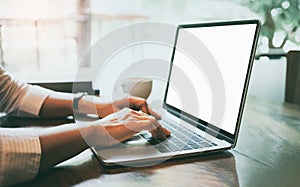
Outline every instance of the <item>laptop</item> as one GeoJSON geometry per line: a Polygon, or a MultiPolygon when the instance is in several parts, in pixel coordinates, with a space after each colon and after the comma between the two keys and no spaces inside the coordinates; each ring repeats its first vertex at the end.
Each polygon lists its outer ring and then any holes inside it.
{"type": "Polygon", "coordinates": [[[177,28],[170,66],[168,81],[166,85],[165,93],[162,110],[163,111],[162,118],[159,122],[161,125],[171,131],[171,136],[163,141],[159,141],[152,138],[149,132],[141,132],[130,139],[114,146],[105,148],[93,147],[92,149],[102,163],[108,166],[112,165],[139,166],[161,162],[173,158],[184,157],[206,153],[228,150],[235,147],[237,141],[246,95],[256,47],[260,28],[260,20],[239,20],[237,21],[228,21],[179,25],[177,28]]]}

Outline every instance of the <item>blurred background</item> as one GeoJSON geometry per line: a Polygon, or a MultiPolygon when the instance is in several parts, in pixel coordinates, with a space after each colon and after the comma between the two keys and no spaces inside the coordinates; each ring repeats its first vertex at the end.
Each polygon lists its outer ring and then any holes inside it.
{"type": "Polygon", "coordinates": [[[271,100],[284,101],[284,92],[286,72],[286,53],[291,50],[300,50],[300,0],[294,0],[166,0],[39,0],[0,0],[0,60],[1,66],[7,69],[13,76],[23,81],[73,81],[77,68],[93,68],[91,63],[79,63],[81,58],[88,47],[110,32],[125,25],[146,21],[154,21],[173,24],[202,22],[206,21],[260,18],[263,23],[251,80],[249,94],[271,100]]]}

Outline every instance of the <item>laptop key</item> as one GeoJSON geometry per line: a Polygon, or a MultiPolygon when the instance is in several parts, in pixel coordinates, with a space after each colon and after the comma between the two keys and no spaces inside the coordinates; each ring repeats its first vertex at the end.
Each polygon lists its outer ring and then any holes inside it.
{"type": "Polygon", "coordinates": [[[204,147],[211,147],[212,145],[210,143],[203,141],[202,140],[199,144],[204,147]]]}
{"type": "Polygon", "coordinates": [[[170,152],[170,150],[168,148],[161,144],[158,144],[154,146],[156,149],[162,153],[170,152]]]}
{"type": "Polygon", "coordinates": [[[199,141],[203,140],[198,137],[194,135],[191,139],[196,142],[201,142],[199,141]]]}
{"type": "Polygon", "coordinates": [[[176,131],[172,133],[171,131],[172,134],[170,135],[173,136],[177,138],[178,139],[182,140],[182,141],[190,138],[188,138],[188,137],[176,131]]]}
{"type": "Polygon", "coordinates": [[[169,142],[165,144],[164,145],[169,149],[171,149],[169,150],[176,152],[174,151],[179,151],[180,149],[180,147],[179,147],[174,144],[170,142],[169,142]]]}
{"type": "Polygon", "coordinates": [[[198,149],[202,147],[201,145],[197,144],[193,144],[192,147],[194,149],[198,149]]]}
{"type": "Polygon", "coordinates": [[[177,138],[173,136],[172,136],[168,138],[168,141],[172,142],[173,144],[177,145],[182,143],[182,141],[177,138]]]}
{"type": "Polygon", "coordinates": [[[197,143],[191,140],[187,142],[188,145],[192,145],[197,144],[197,143]]]}
{"type": "Polygon", "coordinates": [[[203,140],[205,138],[200,135],[201,134],[194,133],[193,135],[197,137],[198,137],[198,138],[203,140]]]}
{"type": "Polygon", "coordinates": [[[181,149],[184,150],[192,150],[194,148],[190,147],[192,146],[186,145],[181,149]]]}

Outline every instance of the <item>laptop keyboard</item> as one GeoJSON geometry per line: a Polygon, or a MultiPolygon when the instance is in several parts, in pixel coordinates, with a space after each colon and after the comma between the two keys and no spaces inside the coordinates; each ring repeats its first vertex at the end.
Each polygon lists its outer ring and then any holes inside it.
{"type": "Polygon", "coordinates": [[[171,131],[171,136],[167,138],[167,139],[163,141],[159,141],[155,139],[151,138],[146,138],[150,144],[151,144],[159,151],[163,153],[170,152],[182,151],[196,149],[207,147],[215,146],[216,144],[206,139],[200,135],[182,126],[181,125],[171,121],[164,121],[162,124],[164,127],[171,131]]]}

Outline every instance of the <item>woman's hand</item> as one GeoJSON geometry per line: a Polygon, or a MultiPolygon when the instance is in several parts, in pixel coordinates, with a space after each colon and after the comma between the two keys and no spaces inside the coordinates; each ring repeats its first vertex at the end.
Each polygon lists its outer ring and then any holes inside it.
{"type": "MultiPolygon", "coordinates": [[[[141,111],[137,111],[127,108],[123,108],[117,112],[110,115],[100,120],[95,121],[90,125],[86,126],[86,128],[81,128],[81,133],[84,138],[89,145],[94,146],[110,146],[121,142],[130,138],[135,134],[141,131],[146,130],[151,132],[153,138],[161,140],[167,139],[165,138],[170,135],[170,131],[162,127],[158,122],[156,118],[145,113],[141,111]]],[[[142,107],[145,105],[141,102],[134,106],[142,107]]]]}
{"type": "Polygon", "coordinates": [[[130,96],[132,97],[127,97],[120,100],[114,102],[113,105],[114,109],[118,111],[124,108],[130,108],[137,111],[141,110],[142,111],[147,114],[154,116],[156,119],[160,119],[161,117],[158,113],[154,112],[148,105],[145,99],[137,97],[130,96]]]}
{"type": "Polygon", "coordinates": [[[39,136],[41,145],[42,153],[40,168],[40,172],[46,171],[59,163],[76,155],[91,146],[110,146],[121,142],[130,138],[137,133],[144,130],[150,131],[153,137],[160,140],[164,140],[170,133],[167,129],[163,128],[154,117],[140,111],[135,111],[129,108],[125,108],[100,120],[89,122],[78,122],[71,124],[56,126],[57,127],[46,128],[41,131],[39,136]]]}
{"type": "Polygon", "coordinates": [[[97,111],[99,116],[102,118],[106,117],[106,116],[119,111],[125,108],[129,108],[138,111],[140,110],[147,114],[154,116],[156,119],[160,119],[162,117],[161,116],[152,110],[148,105],[145,99],[137,97],[129,96],[131,97],[127,97],[120,100],[114,101],[113,103],[105,104],[102,103],[97,105],[96,103],[96,105],[97,111]]]}

